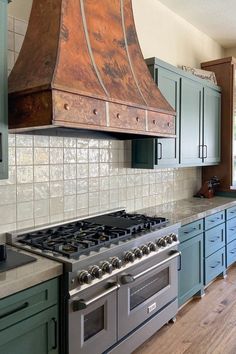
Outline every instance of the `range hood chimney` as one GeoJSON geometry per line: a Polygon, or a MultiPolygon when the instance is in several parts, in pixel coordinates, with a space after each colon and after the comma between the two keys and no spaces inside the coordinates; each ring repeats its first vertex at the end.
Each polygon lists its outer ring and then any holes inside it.
{"type": "Polygon", "coordinates": [[[52,127],[76,128],[107,132],[145,136],[156,136],[171,137],[175,135],[175,112],[162,95],[152,79],[142,55],[138,41],[133,16],[131,0],[34,0],[27,32],[20,54],[9,78],[9,129],[16,131],[29,131],[52,127]]]}

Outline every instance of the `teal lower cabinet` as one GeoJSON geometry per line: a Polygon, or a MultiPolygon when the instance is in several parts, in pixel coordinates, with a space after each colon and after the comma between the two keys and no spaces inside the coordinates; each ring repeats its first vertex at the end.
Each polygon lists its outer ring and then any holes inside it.
{"type": "Polygon", "coordinates": [[[204,223],[205,227],[204,240],[204,285],[207,285],[215,278],[220,275],[225,275],[226,268],[225,245],[225,233],[224,210],[223,212],[219,212],[205,218],[204,223]],[[213,225],[215,227],[208,228],[213,225]],[[222,223],[218,225],[219,222],[223,222],[222,223]]]}
{"type": "Polygon", "coordinates": [[[1,331],[0,334],[0,353],[9,354],[55,354],[59,353],[58,342],[57,344],[58,322],[58,309],[57,305],[52,307],[18,323],[1,331]]]}
{"type": "Polygon", "coordinates": [[[180,230],[180,242],[179,249],[181,252],[181,269],[179,272],[179,283],[178,300],[179,306],[183,305],[185,302],[195,295],[202,295],[204,291],[203,288],[203,233],[201,233],[192,237],[191,230],[193,235],[194,231],[196,234],[196,230],[202,223],[202,221],[199,222],[190,224],[184,226],[180,230]],[[186,237],[187,227],[189,230],[190,236],[186,237]],[[181,242],[181,236],[184,236],[184,241],[181,242]]]}
{"type": "Polygon", "coordinates": [[[233,264],[236,260],[236,216],[235,218],[236,211],[236,207],[231,207],[226,210],[226,263],[227,267],[228,267],[233,264]]]}
{"type": "Polygon", "coordinates": [[[0,300],[0,353],[9,354],[59,354],[58,339],[59,328],[58,317],[59,310],[58,305],[58,279],[54,279],[46,282],[0,300]]]}

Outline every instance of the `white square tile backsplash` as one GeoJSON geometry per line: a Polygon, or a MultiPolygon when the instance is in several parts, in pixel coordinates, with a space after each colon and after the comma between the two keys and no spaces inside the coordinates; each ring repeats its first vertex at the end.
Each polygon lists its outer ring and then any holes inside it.
{"type": "MultiPolygon", "coordinates": [[[[10,134],[9,139],[9,180],[0,181],[0,234],[12,230],[44,224],[50,222],[57,222],[73,217],[79,217],[115,208],[123,207],[130,211],[167,202],[191,197],[198,188],[201,181],[201,168],[150,170],[131,169],[131,142],[125,141],[86,139],[10,134]]],[[[21,46],[27,26],[26,22],[10,17],[8,26],[9,32],[9,49],[8,53],[9,59],[8,65],[9,73],[12,68],[21,46]]]]}

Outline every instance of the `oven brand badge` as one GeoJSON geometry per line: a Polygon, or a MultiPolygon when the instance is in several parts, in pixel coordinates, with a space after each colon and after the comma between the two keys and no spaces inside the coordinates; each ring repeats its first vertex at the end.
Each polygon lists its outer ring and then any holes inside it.
{"type": "Polygon", "coordinates": [[[156,302],[152,304],[148,307],[148,313],[150,313],[156,309],[156,302]]]}

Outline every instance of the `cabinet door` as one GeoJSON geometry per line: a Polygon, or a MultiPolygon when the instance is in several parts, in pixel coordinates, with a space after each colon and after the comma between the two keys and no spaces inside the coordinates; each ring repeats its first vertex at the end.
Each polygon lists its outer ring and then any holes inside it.
{"type": "Polygon", "coordinates": [[[178,166],[179,162],[179,120],[180,76],[169,70],[161,67],[154,69],[152,65],[150,70],[160,90],[164,96],[177,113],[176,118],[176,138],[166,138],[138,140],[132,141],[132,167],[137,168],[147,168],[151,169],[157,166],[169,167],[174,166],[178,166]]]}
{"type": "Polygon", "coordinates": [[[0,353],[9,354],[59,354],[58,343],[58,306],[53,306],[47,310],[42,312],[16,324],[7,328],[0,332],[0,353]]]}
{"type": "Polygon", "coordinates": [[[174,109],[177,113],[176,118],[176,138],[161,138],[157,139],[156,162],[157,165],[164,166],[177,165],[179,162],[179,118],[180,80],[180,76],[172,72],[160,67],[159,66],[156,70],[157,85],[163,95],[174,109]]]}
{"type": "Polygon", "coordinates": [[[201,84],[192,80],[185,78],[181,78],[181,112],[180,116],[181,124],[181,128],[180,139],[181,143],[180,147],[181,151],[181,164],[187,166],[202,165],[202,133],[201,135],[202,127],[202,95],[203,89],[201,84]]]}
{"type": "Polygon", "coordinates": [[[203,117],[203,154],[204,164],[212,164],[220,162],[220,140],[221,106],[221,94],[217,91],[208,87],[204,87],[204,94],[203,117]]]}
{"type": "Polygon", "coordinates": [[[178,296],[179,302],[179,307],[183,304],[194,295],[203,288],[203,233],[180,244],[179,249],[182,255],[181,258],[181,269],[179,272],[179,292],[178,296]]]}
{"type": "Polygon", "coordinates": [[[8,140],[7,133],[7,99],[7,49],[6,45],[7,41],[7,0],[0,0],[0,179],[8,178],[8,143],[7,138],[8,140]]]}
{"type": "Polygon", "coordinates": [[[149,169],[153,169],[155,165],[155,155],[156,143],[155,139],[139,139],[135,140],[132,140],[132,167],[135,168],[149,169]]]}

